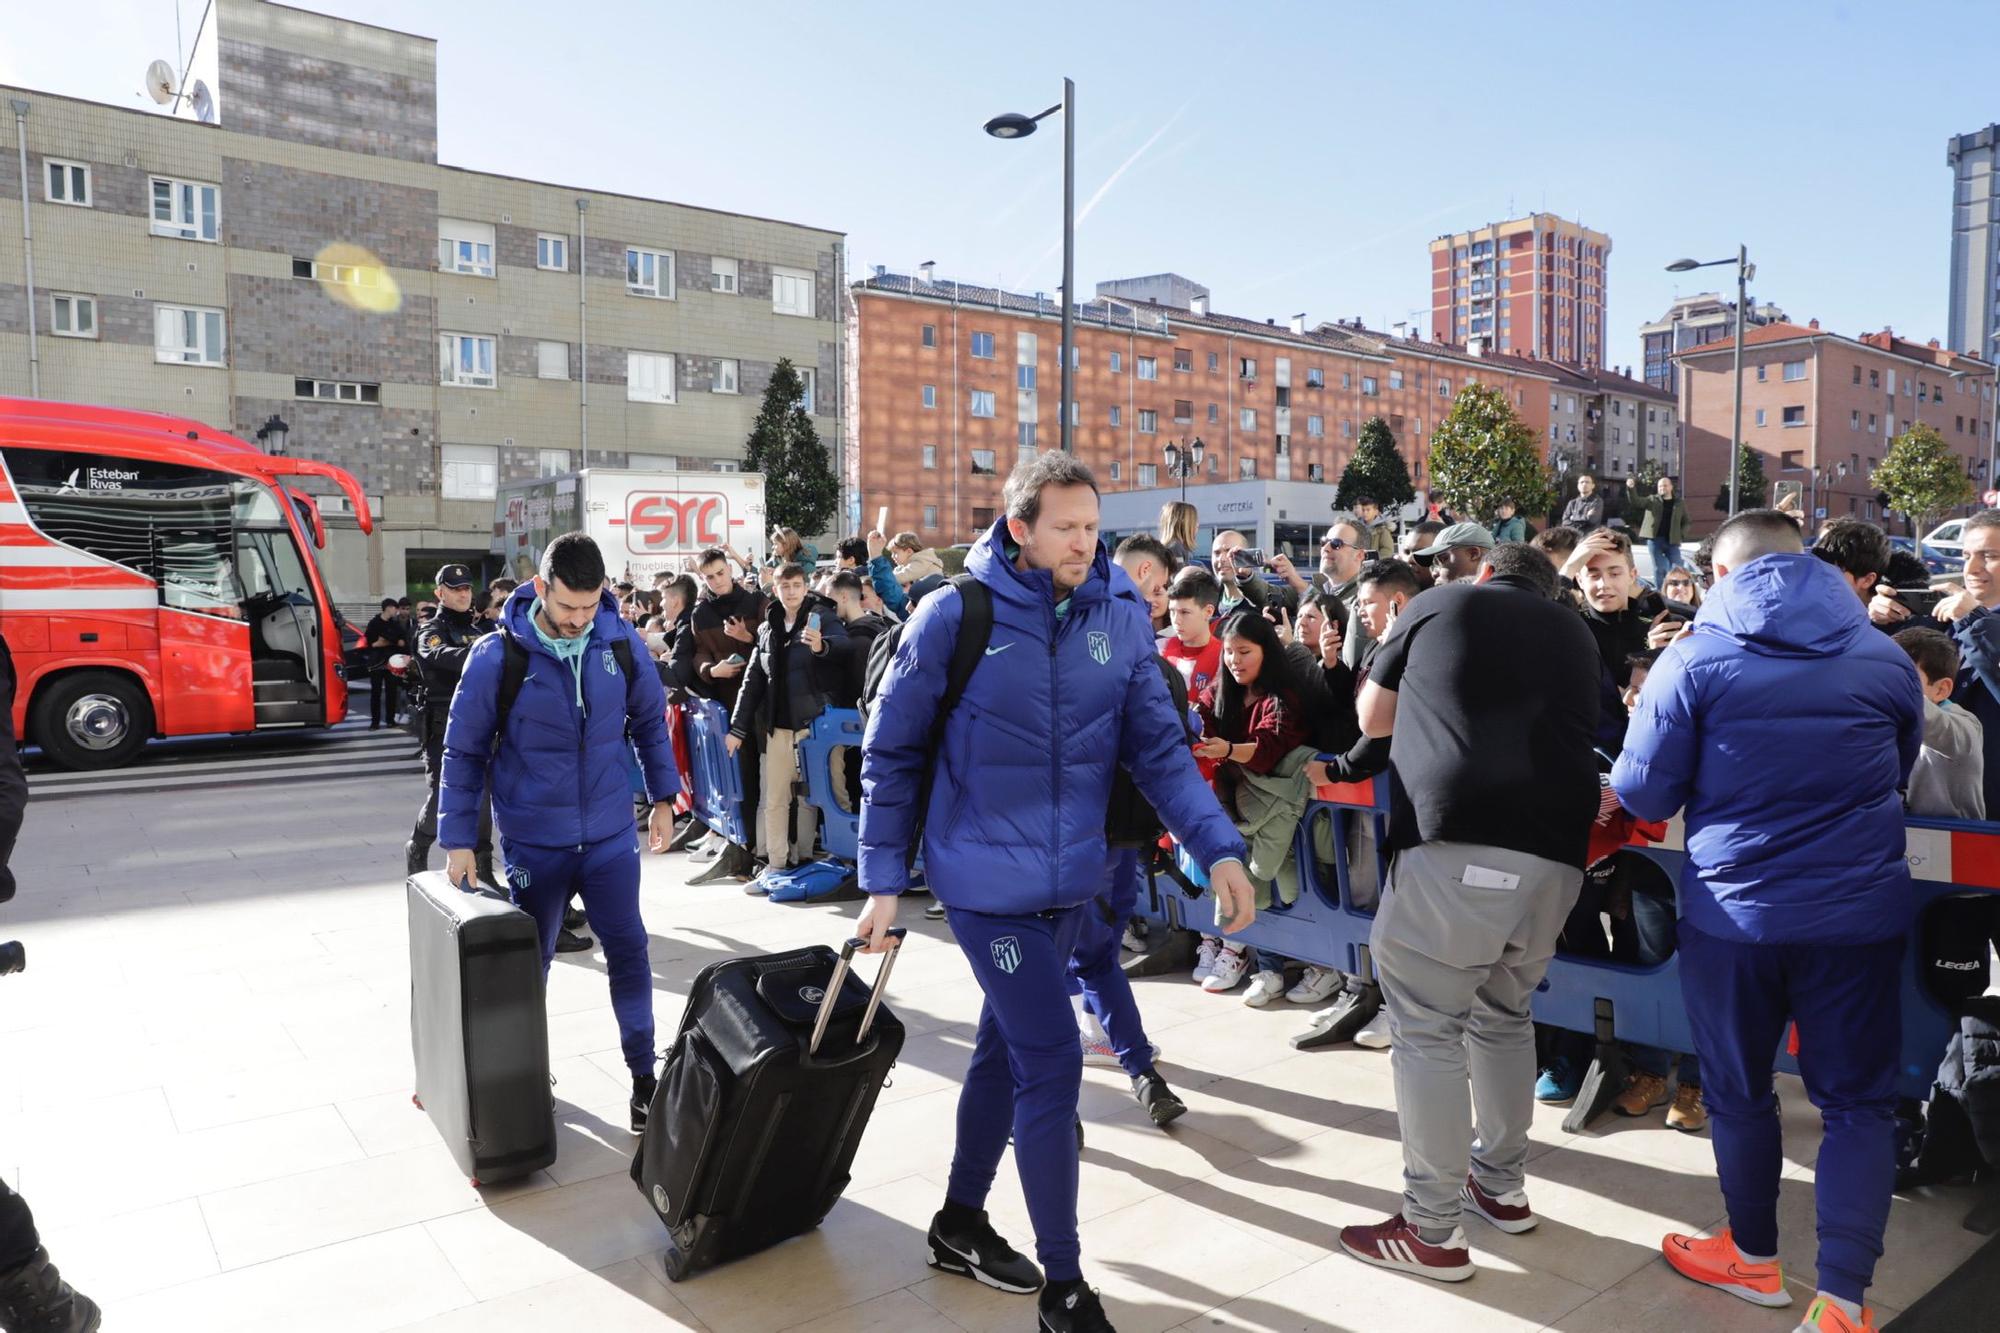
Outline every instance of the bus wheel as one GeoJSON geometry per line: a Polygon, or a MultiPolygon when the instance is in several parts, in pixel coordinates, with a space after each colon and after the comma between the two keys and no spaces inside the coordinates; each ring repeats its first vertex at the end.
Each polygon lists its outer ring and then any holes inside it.
{"type": "Polygon", "coordinates": [[[140,686],[128,676],[104,671],[85,671],[62,677],[38,692],[30,723],[30,737],[53,762],[66,769],[99,769],[120,766],[133,757],[150,736],[154,724],[149,701],[140,686]]]}

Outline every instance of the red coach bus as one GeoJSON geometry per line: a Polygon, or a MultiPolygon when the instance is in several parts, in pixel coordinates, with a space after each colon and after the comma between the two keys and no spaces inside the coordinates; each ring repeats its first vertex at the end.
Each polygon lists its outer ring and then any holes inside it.
{"type": "Polygon", "coordinates": [[[347,701],[338,620],[313,553],[325,536],[316,503],[286,480],[313,476],[334,482],[351,502],[363,533],[373,530],[366,499],[353,476],[326,463],[272,456],[190,419],[148,412],[0,397],[0,628],[11,648],[19,677],[15,705],[17,734],[66,768],[110,767],[128,760],[151,737],[325,726],[343,719],[347,701]]]}

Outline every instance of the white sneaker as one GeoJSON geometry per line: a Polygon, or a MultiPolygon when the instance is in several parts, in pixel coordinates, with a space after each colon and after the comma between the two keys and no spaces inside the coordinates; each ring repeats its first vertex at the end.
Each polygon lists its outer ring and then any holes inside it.
{"type": "Polygon", "coordinates": [[[1354,1035],[1353,1042],[1357,1046],[1373,1049],[1388,1049],[1391,1044],[1391,1030],[1389,1012],[1384,1006],[1354,1035]]]}
{"type": "Polygon", "coordinates": [[[1221,942],[1216,938],[1204,936],[1199,941],[1195,965],[1192,974],[1192,979],[1198,983],[1206,982],[1213,973],[1219,953],[1222,948],[1221,942]]]}
{"type": "Polygon", "coordinates": [[[1201,984],[1204,991],[1211,993],[1222,993],[1233,989],[1242,982],[1248,969],[1247,951],[1236,946],[1223,944],[1219,948],[1209,974],[1201,984]]]}
{"type": "Polygon", "coordinates": [[[1329,998],[1340,991],[1343,985],[1343,978],[1337,970],[1308,965],[1304,971],[1299,981],[1285,996],[1288,1002],[1304,1005],[1316,1004],[1329,998]]]}
{"type": "Polygon", "coordinates": [[[1244,997],[1244,1002],[1251,1007],[1265,1007],[1285,994],[1284,978],[1281,972],[1266,969],[1257,971],[1244,997]]]}
{"type": "Polygon", "coordinates": [[[1144,938],[1137,933],[1134,925],[1127,924],[1121,940],[1121,946],[1124,951],[1139,953],[1145,951],[1146,945],[1144,938]]]}

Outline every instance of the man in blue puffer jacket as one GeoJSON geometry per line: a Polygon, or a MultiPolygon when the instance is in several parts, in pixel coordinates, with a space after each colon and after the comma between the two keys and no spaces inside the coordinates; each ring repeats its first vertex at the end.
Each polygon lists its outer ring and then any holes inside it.
{"type": "Polygon", "coordinates": [[[1123,764],[1174,835],[1210,873],[1218,917],[1232,930],[1248,925],[1255,908],[1242,840],[1199,775],[1154,656],[1151,627],[1129,602],[1111,597],[1111,564],[1098,539],[1098,495],[1091,472],[1070,455],[1046,452],[1016,468],[1005,489],[1006,512],[968,556],[967,569],[991,591],[994,624],[984,657],[946,722],[933,769],[929,743],[964,606],[950,587],[924,599],[898,645],[864,735],[859,875],[869,898],[856,930],[874,952],[886,947],[920,822],[926,876],[986,996],[957,1113],[957,1148],[944,1203],[928,1234],[931,1265],[1006,1290],[1025,1293],[1043,1286],[1041,1271],[996,1234],[983,1208],[1011,1129],[1025,1197],[1048,1280],[1040,1301],[1041,1326],[1053,1333],[1103,1333],[1110,1328],[1096,1294],[1081,1281],[1076,1223],[1077,1153],[1073,1129],[1080,1086],[1080,1041],[1065,982],[1083,911],[1105,885],[1105,821],[1114,772],[1123,764]],[[934,773],[927,807],[917,809],[927,768],[934,773]]]}
{"type": "Polygon", "coordinates": [[[1892,639],[1871,629],[1862,605],[1834,566],[1802,551],[1797,524],[1775,510],[1754,510],[1734,517],[1718,532],[1713,559],[1718,580],[1687,634],[1663,652],[1644,688],[1611,781],[1623,806],[1641,819],[1664,820],[1686,807],[1687,863],[1681,879],[1680,964],[1683,992],[1702,1072],[1730,1228],[1714,1239],[1666,1236],[1665,1257],[1682,1274],[1764,1306],[1790,1303],[1778,1264],[1777,1201],[1782,1154],[1771,1066],[1789,1019],[1797,1024],[1801,1075],[1826,1127],[1817,1167],[1818,1296],[1803,1329],[1867,1329],[1861,1303],[1878,1259],[1893,1186],[1895,1080],[1900,1040],[1899,970],[1913,908],[1900,793],[1923,744],[1923,696],[1914,670],[1892,639]]]}
{"type": "Polygon", "coordinates": [[[633,1077],[632,1129],[641,1131],[654,1086],[653,978],[638,897],[640,869],[627,756],[636,746],[652,811],[649,834],[657,851],[672,834],[672,800],[681,788],[665,726],[665,694],[642,641],[620,617],[597,545],[582,532],[558,536],[544,552],[538,578],[516,589],[505,604],[501,632],[485,636],[467,655],[446,728],[439,826],[450,879],[470,888],[480,797],[489,780],[505,869],[515,902],[535,918],[547,969],[570,897],[577,893],[602,944],[624,1058],[633,1077]],[[528,670],[498,737],[498,695],[509,641],[528,653],[528,670]],[[629,641],[635,670],[627,678],[611,645],[621,637],[629,641]]]}

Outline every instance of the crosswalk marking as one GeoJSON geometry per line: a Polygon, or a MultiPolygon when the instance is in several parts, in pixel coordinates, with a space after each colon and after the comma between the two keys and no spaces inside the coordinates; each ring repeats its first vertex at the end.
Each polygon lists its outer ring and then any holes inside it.
{"type": "Polygon", "coordinates": [[[150,744],[131,764],[114,770],[60,771],[38,758],[30,758],[28,776],[31,798],[45,800],[104,795],[133,795],[163,789],[221,788],[239,785],[411,777],[420,782],[423,774],[416,741],[400,729],[370,730],[366,722],[349,721],[327,729],[259,733],[247,736],[178,739],[150,744]]]}

